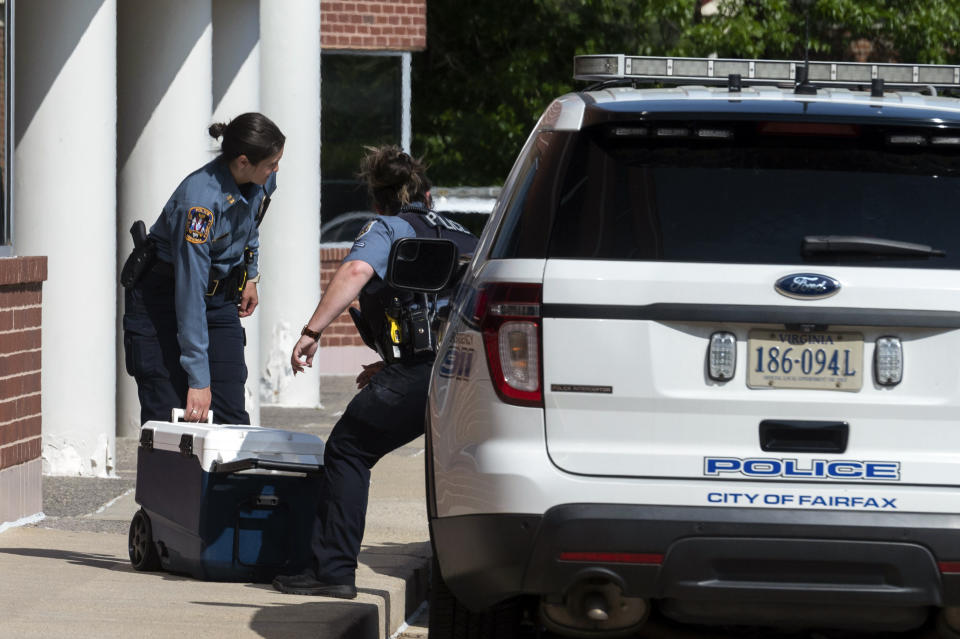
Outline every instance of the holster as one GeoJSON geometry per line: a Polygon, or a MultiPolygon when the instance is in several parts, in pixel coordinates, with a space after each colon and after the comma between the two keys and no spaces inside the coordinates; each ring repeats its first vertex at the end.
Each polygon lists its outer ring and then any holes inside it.
{"type": "Polygon", "coordinates": [[[208,286],[207,295],[210,296],[222,292],[227,302],[239,303],[242,297],[242,293],[247,280],[246,264],[242,263],[232,268],[221,280],[212,280],[208,286]]]}
{"type": "Polygon", "coordinates": [[[242,300],[242,294],[248,279],[247,265],[253,263],[254,257],[253,250],[245,246],[244,253],[244,261],[240,264],[232,268],[224,278],[220,281],[218,286],[208,287],[208,295],[214,294],[217,289],[223,291],[226,299],[231,302],[238,303],[242,300]]]}
{"type": "Polygon", "coordinates": [[[348,309],[350,316],[364,344],[373,350],[380,353],[375,340],[371,334],[371,330],[362,314],[360,310],[355,307],[351,306],[348,309]]]}
{"type": "Polygon", "coordinates": [[[126,288],[132,288],[153,264],[156,257],[154,244],[146,234],[144,222],[138,220],[132,226],[130,230],[134,243],[134,247],[124,264],[120,276],[120,284],[126,288]]]}

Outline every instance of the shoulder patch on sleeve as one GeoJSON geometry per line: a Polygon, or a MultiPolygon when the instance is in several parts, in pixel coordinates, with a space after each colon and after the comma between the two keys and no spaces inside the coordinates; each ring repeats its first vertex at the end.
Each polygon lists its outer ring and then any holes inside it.
{"type": "Polygon", "coordinates": [[[197,244],[201,244],[207,241],[213,220],[213,213],[208,209],[196,206],[189,209],[186,223],[185,240],[191,243],[197,244]]]}
{"type": "Polygon", "coordinates": [[[355,242],[361,238],[367,233],[368,233],[373,226],[378,220],[376,219],[372,219],[366,222],[355,239],[355,242]]]}

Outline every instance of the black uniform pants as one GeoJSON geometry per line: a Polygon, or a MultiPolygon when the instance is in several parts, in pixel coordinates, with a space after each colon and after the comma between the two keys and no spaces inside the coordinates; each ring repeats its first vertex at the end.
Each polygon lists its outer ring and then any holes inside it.
{"type": "Polygon", "coordinates": [[[364,532],[371,469],[380,458],[424,433],[424,420],[431,361],[410,364],[398,363],[389,365],[372,377],[370,381],[351,401],[326,442],[324,457],[325,467],[316,519],[314,524],[312,544],[316,562],[315,569],[319,579],[332,584],[354,584],[358,557],[364,532]]]}
{"type": "MultiPolygon", "coordinates": [[[[174,279],[152,271],[145,274],[135,286],[125,291],[125,309],[123,321],[126,370],[136,379],[141,409],[141,424],[151,420],[170,421],[171,409],[185,407],[188,384],[186,374],[180,364],[180,348],[177,339],[177,320],[174,298],[174,279]]],[[[207,298],[206,315],[208,331],[208,355],[211,380],[212,408],[216,422],[223,424],[250,424],[249,416],[244,407],[247,371],[243,355],[244,336],[236,304],[225,299],[222,294],[207,298]]]]}

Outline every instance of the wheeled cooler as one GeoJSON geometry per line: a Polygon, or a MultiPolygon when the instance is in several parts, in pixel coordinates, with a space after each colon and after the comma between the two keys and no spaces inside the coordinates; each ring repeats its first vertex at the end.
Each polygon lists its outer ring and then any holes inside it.
{"type": "Polygon", "coordinates": [[[206,580],[266,582],[278,574],[294,574],[308,565],[311,557],[310,541],[323,463],[323,440],[310,434],[258,427],[150,421],[141,427],[137,464],[136,501],[141,507],[131,522],[129,537],[130,560],[136,570],[162,569],[206,580]]]}

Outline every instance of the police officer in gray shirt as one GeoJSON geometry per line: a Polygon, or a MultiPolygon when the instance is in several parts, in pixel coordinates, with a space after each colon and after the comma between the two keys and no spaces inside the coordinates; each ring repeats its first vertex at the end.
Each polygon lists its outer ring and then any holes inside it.
{"type": "Polygon", "coordinates": [[[212,124],[208,131],[214,139],[222,137],[221,155],[187,176],[175,190],[147,235],[155,256],[150,267],[126,292],[123,324],[127,371],[136,378],[141,406],[141,422],[170,419],[171,408],[184,407],[186,421],[205,421],[211,407],[218,423],[250,424],[244,405],[245,364],[243,359],[244,335],[238,318],[251,315],[257,305],[259,225],[276,185],[276,177],[286,138],[271,120],[259,113],[244,113],[226,124],[212,124]]]}
{"type": "Polygon", "coordinates": [[[477,241],[466,229],[430,209],[429,183],[423,164],[392,145],[369,150],[360,167],[378,215],[362,229],[322,296],[291,354],[291,368],[298,373],[311,365],[319,347],[320,333],[359,296],[364,331],[383,360],[365,368],[356,381],[361,390],[351,401],[327,439],[324,454],[324,469],[312,535],[313,563],[302,574],[277,576],[272,583],[280,592],[351,599],[356,597],[355,573],[364,530],[371,468],[386,454],[422,435],[430,370],[435,357],[432,347],[424,349],[400,335],[414,335],[420,302],[392,287],[385,281],[390,248],[396,240],[409,237],[443,238],[456,242],[462,254],[474,252],[477,241]]]}

